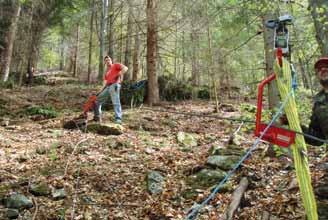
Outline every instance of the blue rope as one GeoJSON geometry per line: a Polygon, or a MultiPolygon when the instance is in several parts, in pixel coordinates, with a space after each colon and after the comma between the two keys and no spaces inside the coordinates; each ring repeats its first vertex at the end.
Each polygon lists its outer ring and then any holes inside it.
{"type": "Polygon", "coordinates": [[[273,117],[273,118],[264,130],[262,134],[256,139],[253,145],[249,149],[246,153],[235,165],[232,170],[230,170],[223,180],[215,187],[213,191],[200,205],[190,209],[188,212],[189,213],[186,218],[185,220],[192,220],[196,219],[197,216],[199,211],[211,200],[227,181],[232,175],[239,167],[248,157],[256,147],[258,145],[262,138],[268,130],[277,119],[281,113],[289,98],[293,93],[295,91],[292,89],[282,104],[277,112],[273,117]]]}
{"type": "Polygon", "coordinates": [[[291,64],[292,79],[292,89],[295,91],[296,90],[298,85],[297,84],[297,79],[296,75],[297,75],[296,69],[295,69],[293,64],[291,64]]]}

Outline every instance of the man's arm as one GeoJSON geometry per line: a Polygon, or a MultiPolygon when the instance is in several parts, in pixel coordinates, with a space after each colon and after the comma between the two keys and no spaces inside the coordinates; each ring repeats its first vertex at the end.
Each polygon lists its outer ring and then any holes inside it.
{"type": "Polygon", "coordinates": [[[124,74],[125,73],[127,72],[128,68],[129,67],[124,66],[126,65],[121,64],[121,72],[120,70],[119,75],[121,83],[123,82],[124,74]]]}

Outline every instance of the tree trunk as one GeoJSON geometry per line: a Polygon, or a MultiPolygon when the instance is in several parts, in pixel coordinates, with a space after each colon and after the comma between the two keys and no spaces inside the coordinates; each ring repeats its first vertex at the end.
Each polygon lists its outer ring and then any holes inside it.
{"type": "MultiPolygon", "coordinates": [[[[123,46],[123,28],[120,28],[120,38],[119,42],[120,42],[119,46],[120,46],[119,62],[122,63],[123,61],[124,52],[123,49],[124,51],[123,46]]],[[[124,26],[123,19],[123,15],[124,9],[123,11],[124,6],[124,2],[122,0],[121,3],[121,12],[120,16],[121,26],[122,27],[124,26]]]]}
{"type": "Polygon", "coordinates": [[[148,92],[147,101],[150,106],[159,102],[159,93],[157,77],[156,72],[157,54],[156,50],[157,44],[157,33],[156,35],[157,27],[157,23],[156,21],[157,17],[157,13],[156,0],[147,0],[147,12],[146,10],[147,18],[147,65],[148,87],[148,92]]]}
{"type": "Polygon", "coordinates": [[[109,0],[109,27],[108,29],[109,33],[108,38],[109,44],[108,55],[112,58],[114,58],[114,31],[113,27],[114,23],[114,0],[109,0]]]}
{"type": "Polygon", "coordinates": [[[5,82],[8,80],[10,71],[10,66],[12,57],[13,47],[17,26],[18,21],[21,9],[21,7],[19,1],[15,5],[15,9],[14,11],[13,18],[10,25],[9,30],[6,35],[6,41],[4,49],[3,57],[1,61],[0,72],[2,74],[1,81],[5,82]]]}
{"type": "Polygon", "coordinates": [[[181,75],[182,82],[183,81],[185,81],[186,69],[186,65],[185,65],[187,61],[186,57],[186,53],[184,45],[185,45],[185,31],[182,31],[182,37],[181,42],[183,46],[182,49],[182,68],[181,73],[179,70],[179,75],[181,75]]]}
{"type": "Polygon", "coordinates": [[[308,74],[306,73],[305,69],[304,65],[305,66],[303,59],[302,60],[301,56],[298,56],[298,60],[300,65],[300,70],[302,78],[303,85],[306,89],[310,89],[311,86],[309,85],[311,85],[308,74]]]}
{"type": "Polygon", "coordinates": [[[64,53],[64,36],[62,36],[62,39],[59,46],[60,48],[60,57],[59,70],[63,70],[64,68],[64,58],[65,60],[64,53]]]}
{"type": "Polygon", "coordinates": [[[131,55],[131,36],[133,31],[132,28],[132,17],[133,9],[130,3],[129,5],[128,15],[127,32],[125,50],[125,59],[124,63],[128,68],[128,70],[124,75],[125,80],[130,80],[131,78],[131,67],[130,63],[131,55]]]}
{"type": "Polygon", "coordinates": [[[139,57],[140,51],[140,43],[139,32],[139,28],[136,24],[135,29],[134,43],[133,58],[133,68],[132,81],[136,82],[138,79],[139,67],[140,61],[139,57]]]}
{"type": "MultiPolygon", "coordinates": [[[[92,57],[92,51],[93,29],[94,10],[91,11],[90,26],[89,42],[89,46],[88,63],[88,73],[87,78],[89,84],[91,81],[91,73],[92,57]]],[[[94,0],[89,0],[89,5],[91,9],[95,4],[94,0]]]]}
{"type": "Polygon", "coordinates": [[[218,96],[216,79],[215,75],[214,66],[213,56],[212,41],[212,36],[210,26],[210,21],[208,17],[208,5],[206,4],[207,22],[207,29],[208,47],[208,51],[209,59],[208,57],[209,64],[208,69],[209,73],[209,77],[210,77],[213,84],[214,95],[215,99],[216,107],[216,112],[219,112],[219,100],[218,96]]]}
{"type": "Polygon", "coordinates": [[[192,87],[193,85],[192,92],[192,98],[195,99],[197,98],[197,76],[199,73],[198,69],[197,54],[196,54],[198,50],[197,49],[197,43],[198,39],[197,34],[195,28],[192,28],[191,35],[192,52],[191,57],[191,73],[192,87]]]}
{"type": "Polygon", "coordinates": [[[78,73],[78,65],[79,49],[79,44],[80,38],[79,34],[80,30],[80,25],[79,23],[77,24],[76,39],[75,51],[74,58],[74,64],[73,73],[73,77],[77,77],[78,73]]]}
{"type": "Polygon", "coordinates": [[[309,3],[312,17],[314,21],[315,28],[316,34],[316,39],[318,43],[321,53],[322,56],[327,56],[328,54],[328,1],[326,0],[309,0],[309,3]]]}
{"type": "MultiPolygon", "coordinates": [[[[264,40],[265,46],[264,44],[265,54],[266,74],[267,77],[273,73],[273,66],[275,58],[274,51],[273,52],[274,42],[274,34],[273,30],[265,27],[265,21],[269,19],[272,19],[273,16],[268,14],[269,15],[264,16],[262,20],[263,27],[264,33],[263,31],[264,40]]],[[[274,109],[279,103],[279,96],[277,88],[276,83],[277,82],[273,81],[269,84],[268,94],[269,100],[269,109],[274,109]]]]}
{"type": "Polygon", "coordinates": [[[108,0],[102,0],[102,9],[100,19],[100,37],[99,62],[98,80],[101,81],[102,81],[103,77],[104,67],[103,63],[104,55],[104,38],[106,30],[105,20],[107,15],[108,5],[108,0]]]}

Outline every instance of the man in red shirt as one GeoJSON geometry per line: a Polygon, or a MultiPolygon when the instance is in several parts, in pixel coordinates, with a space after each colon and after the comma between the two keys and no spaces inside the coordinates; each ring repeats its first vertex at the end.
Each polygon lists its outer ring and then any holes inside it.
{"type": "Polygon", "coordinates": [[[115,117],[115,123],[121,124],[122,118],[122,112],[120,100],[120,93],[121,83],[123,79],[123,75],[128,69],[125,65],[118,63],[113,63],[111,58],[109,56],[105,56],[104,61],[107,66],[107,71],[104,76],[103,87],[101,91],[97,96],[97,97],[94,108],[94,121],[101,121],[101,106],[105,103],[109,96],[110,96],[114,107],[115,117]]]}

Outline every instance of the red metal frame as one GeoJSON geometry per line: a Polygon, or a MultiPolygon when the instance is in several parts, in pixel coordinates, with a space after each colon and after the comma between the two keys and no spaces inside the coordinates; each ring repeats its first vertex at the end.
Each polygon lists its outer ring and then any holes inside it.
{"type": "Polygon", "coordinates": [[[96,101],[97,97],[96,95],[92,95],[92,97],[91,95],[85,104],[84,103],[83,110],[83,114],[86,115],[87,115],[88,112],[93,109],[94,106],[96,101]]]}
{"type": "MultiPolygon", "coordinates": [[[[283,128],[276,127],[272,125],[271,125],[263,136],[262,139],[270,142],[270,143],[278,145],[282,147],[288,147],[295,142],[295,132],[290,131],[283,128]]],[[[276,76],[273,72],[273,74],[263,80],[258,86],[257,112],[256,113],[256,121],[255,136],[260,137],[268,125],[261,122],[262,109],[263,105],[263,94],[264,86],[271,82],[272,81],[276,78],[276,76]]],[[[282,53],[278,48],[277,52],[277,56],[280,67],[282,64],[282,53]]]]}

